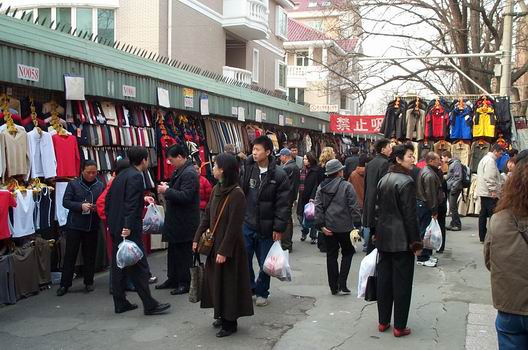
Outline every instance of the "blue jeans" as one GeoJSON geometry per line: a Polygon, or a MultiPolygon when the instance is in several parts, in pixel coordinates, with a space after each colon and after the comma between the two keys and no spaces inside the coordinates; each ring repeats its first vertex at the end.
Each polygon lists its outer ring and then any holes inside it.
{"type": "Polygon", "coordinates": [[[506,313],[499,311],[496,320],[496,327],[498,338],[499,350],[528,349],[528,316],[506,313]]]}
{"type": "Polygon", "coordinates": [[[243,230],[248,262],[250,277],[250,283],[251,289],[255,292],[256,296],[266,298],[269,296],[270,280],[270,276],[263,271],[263,265],[267,255],[273,243],[273,239],[264,239],[258,238],[258,232],[243,224],[243,230]],[[255,282],[255,274],[253,268],[253,256],[256,255],[260,270],[257,280],[255,282]]]}
{"type": "MultiPolygon", "coordinates": [[[[423,240],[426,230],[432,220],[432,214],[430,210],[423,201],[417,200],[417,214],[419,223],[420,235],[421,239],[423,240]]],[[[416,259],[419,261],[425,261],[429,260],[429,259],[432,254],[432,250],[428,249],[423,249],[421,255],[416,259]]]]}

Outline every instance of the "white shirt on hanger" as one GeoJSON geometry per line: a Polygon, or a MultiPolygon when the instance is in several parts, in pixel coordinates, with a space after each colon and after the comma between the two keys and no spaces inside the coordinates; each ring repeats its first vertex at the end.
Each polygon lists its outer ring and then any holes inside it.
{"type": "Polygon", "coordinates": [[[68,182],[57,182],[55,186],[55,203],[56,211],[55,216],[60,226],[66,225],[68,216],[69,210],[63,207],[62,202],[63,204],[63,199],[68,182]]]}
{"type": "Polygon", "coordinates": [[[33,198],[33,190],[27,190],[24,194],[19,190],[15,190],[17,205],[13,210],[13,223],[9,222],[11,234],[13,238],[18,238],[26,236],[35,233],[34,216],[35,202],[33,198]]]}
{"type": "Polygon", "coordinates": [[[28,133],[28,139],[30,159],[30,173],[32,178],[42,177],[47,178],[55,177],[57,175],[56,168],[57,170],[57,165],[53,143],[51,134],[43,130],[41,135],[36,129],[34,129],[28,133]]]}

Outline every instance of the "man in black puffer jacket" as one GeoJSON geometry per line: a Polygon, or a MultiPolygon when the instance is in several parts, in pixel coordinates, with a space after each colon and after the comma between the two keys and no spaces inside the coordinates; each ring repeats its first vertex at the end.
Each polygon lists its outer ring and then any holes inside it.
{"type": "Polygon", "coordinates": [[[252,155],[247,159],[244,172],[241,176],[241,186],[246,196],[247,203],[243,230],[248,258],[251,288],[257,296],[256,306],[266,306],[268,301],[270,278],[262,269],[266,257],[274,241],[280,241],[287,227],[288,221],[291,216],[291,196],[289,179],[283,168],[277,167],[272,155],[273,145],[270,139],[266,136],[262,136],[254,140],[252,155]],[[253,254],[256,254],[260,269],[259,275],[256,281],[253,269],[253,254]]]}

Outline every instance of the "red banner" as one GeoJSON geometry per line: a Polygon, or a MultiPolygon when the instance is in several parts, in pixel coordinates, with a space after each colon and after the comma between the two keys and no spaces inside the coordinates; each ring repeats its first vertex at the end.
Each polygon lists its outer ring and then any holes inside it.
{"type": "Polygon", "coordinates": [[[330,131],[336,133],[363,134],[378,134],[384,117],[383,115],[363,116],[341,115],[334,114],[330,116],[330,131]]]}

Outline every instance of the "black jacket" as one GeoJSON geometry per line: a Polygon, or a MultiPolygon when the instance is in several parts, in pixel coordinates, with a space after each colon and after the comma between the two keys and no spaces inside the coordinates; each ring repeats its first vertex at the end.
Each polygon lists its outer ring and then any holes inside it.
{"type": "Polygon", "coordinates": [[[130,167],[122,172],[114,179],[105,199],[105,211],[107,219],[107,223],[110,233],[115,244],[119,243],[122,239],[120,238],[123,228],[131,229],[131,235],[127,238],[139,244],[142,243],[142,229],[144,202],[145,181],[143,174],[134,167],[130,167]]]}
{"type": "Polygon", "coordinates": [[[380,132],[383,133],[386,138],[390,138],[394,137],[400,139],[405,137],[406,129],[406,122],[405,117],[407,106],[406,101],[400,101],[399,107],[395,107],[395,102],[393,101],[388,105],[382,124],[380,128],[380,132]]]}
{"type": "Polygon", "coordinates": [[[417,193],[417,199],[427,204],[426,205],[432,213],[434,215],[438,213],[439,206],[444,199],[442,191],[442,182],[439,176],[436,171],[429,166],[425,166],[419,173],[416,185],[417,193]]]}
{"type": "Polygon", "coordinates": [[[359,163],[359,156],[357,155],[351,155],[350,157],[346,158],[345,163],[345,165],[344,178],[347,179],[349,178],[351,174],[357,167],[359,163]]]}
{"type": "Polygon", "coordinates": [[[390,171],[381,180],[378,185],[376,201],[376,211],[377,221],[375,243],[379,251],[386,252],[394,252],[415,251],[421,249],[422,247],[417,218],[416,207],[416,187],[410,174],[398,166],[392,166],[390,171]]]}
{"type": "Polygon", "coordinates": [[[304,190],[300,194],[297,209],[297,215],[304,216],[304,206],[308,203],[310,199],[315,199],[316,192],[318,187],[320,183],[319,178],[319,169],[318,165],[313,167],[307,168],[307,172],[304,181],[304,190]]]}
{"type": "Polygon", "coordinates": [[[290,182],[291,190],[291,206],[297,200],[299,187],[300,183],[300,170],[296,164],[296,160],[289,160],[283,167],[288,176],[288,178],[290,182]]]}
{"type": "Polygon", "coordinates": [[[174,172],[169,183],[169,189],[165,192],[166,206],[166,210],[165,221],[162,230],[162,240],[165,242],[176,243],[191,242],[200,223],[199,192],[199,176],[193,166],[192,162],[188,161],[184,166],[174,172]]]}
{"type": "MultiPolygon", "coordinates": [[[[284,233],[291,215],[290,194],[290,185],[288,177],[284,169],[277,167],[272,157],[269,157],[269,162],[268,173],[260,187],[258,195],[257,205],[258,238],[271,239],[274,231],[284,233]]],[[[249,184],[253,171],[259,172],[258,164],[254,161],[252,155],[246,160],[245,170],[241,177],[241,187],[246,195],[249,190],[249,184]]]]}
{"type": "Polygon", "coordinates": [[[91,203],[95,206],[97,200],[103,191],[105,186],[98,180],[91,184],[88,184],[82,180],[82,176],[70,182],[69,182],[66,188],[63,199],[63,207],[69,210],[66,227],[70,229],[88,232],[99,230],[99,218],[97,212],[93,210],[90,214],[84,215],[82,213],[82,204],[85,202],[91,203]]]}
{"type": "Polygon", "coordinates": [[[365,175],[365,190],[363,210],[363,226],[373,228],[371,227],[376,227],[375,216],[375,208],[377,187],[380,180],[387,172],[390,164],[388,159],[385,155],[379,154],[374,157],[374,159],[366,164],[365,175]]]}

